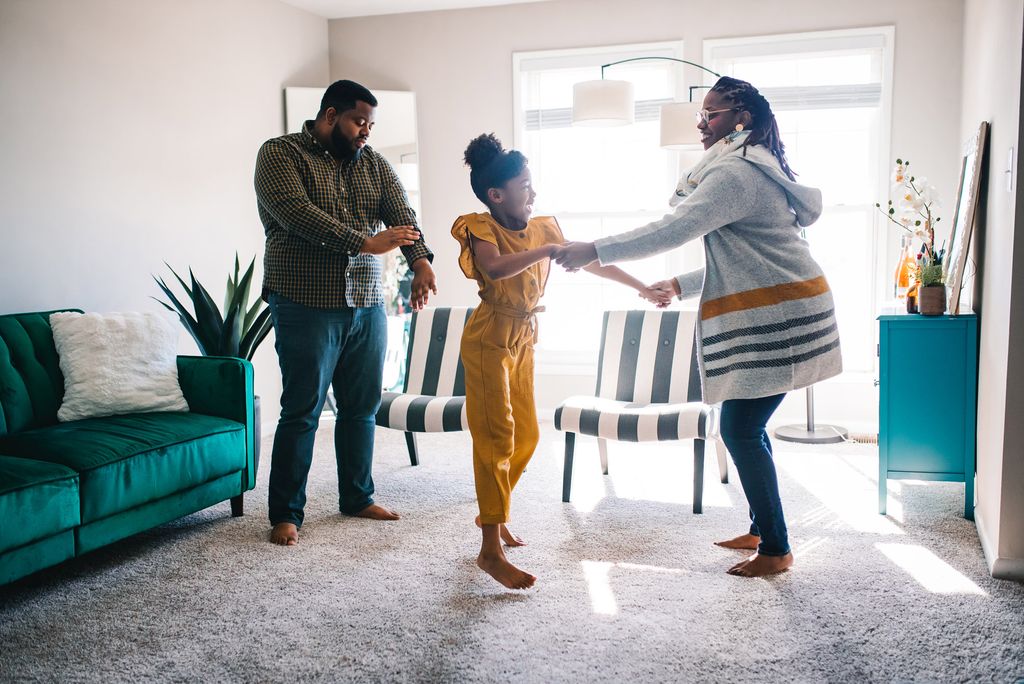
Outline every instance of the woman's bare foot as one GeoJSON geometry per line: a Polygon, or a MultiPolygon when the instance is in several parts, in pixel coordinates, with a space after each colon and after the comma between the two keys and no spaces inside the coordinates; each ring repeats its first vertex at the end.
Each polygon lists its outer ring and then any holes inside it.
{"type": "MultiPolygon", "coordinates": [[[[525,541],[510,531],[505,524],[500,524],[500,537],[505,544],[510,547],[519,547],[527,545],[525,541]]],[[[478,515],[475,519],[475,523],[477,527],[481,527],[480,517],[478,515]]]]}
{"type": "Polygon", "coordinates": [[[727,573],[732,575],[746,577],[758,577],[781,573],[785,571],[793,565],[794,558],[791,552],[783,556],[766,556],[755,553],[747,559],[731,567],[727,573]]]}
{"type": "Polygon", "coordinates": [[[279,523],[274,525],[270,533],[270,542],[275,544],[287,546],[297,545],[298,541],[298,530],[296,525],[291,523],[279,523]]]}
{"type": "Polygon", "coordinates": [[[504,586],[511,589],[528,589],[534,585],[536,577],[519,569],[508,561],[503,554],[495,555],[481,553],[477,559],[477,566],[504,586]]]}
{"type": "Polygon", "coordinates": [[[760,537],[748,533],[729,540],[713,542],[714,544],[723,548],[749,550],[757,550],[760,541],[760,537]]]}
{"type": "Polygon", "coordinates": [[[376,504],[371,505],[352,515],[356,517],[388,521],[399,520],[400,516],[396,513],[390,510],[376,504]]]}

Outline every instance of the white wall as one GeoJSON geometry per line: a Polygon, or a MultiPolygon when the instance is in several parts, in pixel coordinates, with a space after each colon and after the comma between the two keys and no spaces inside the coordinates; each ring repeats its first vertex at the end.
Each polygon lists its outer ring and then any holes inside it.
{"type": "MultiPolygon", "coordinates": [[[[896,28],[892,153],[913,159],[916,168],[927,174],[951,208],[959,170],[960,75],[962,0],[864,0],[854,3],[822,3],[817,0],[702,2],[694,0],[557,0],[535,4],[330,21],[331,78],[352,78],[371,87],[416,91],[418,104],[423,222],[427,239],[436,256],[440,304],[467,304],[476,301],[474,286],[456,267],[456,243],[447,233],[455,216],[480,208],[469,187],[468,172],[460,160],[467,141],[482,132],[493,131],[509,145],[513,141],[512,52],[684,39],[686,59],[701,62],[703,39],[893,24],[896,28]]],[[[821,385],[816,392],[817,421],[844,423],[853,430],[873,432],[877,429],[877,392],[868,378],[842,379],[821,385]]],[[[593,377],[580,376],[538,377],[538,401],[542,408],[553,406],[565,394],[593,391],[593,377]]],[[[776,422],[801,422],[804,418],[804,395],[793,392],[776,416],[776,422]]]]}
{"type": "MultiPolygon", "coordinates": [[[[256,255],[260,279],[264,237],[256,209],[252,181],[255,154],[263,140],[283,133],[283,86],[324,83],[328,76],[327,20],[272,0],[3,0],[0,4],[0,222],[0,312],[76,307],[91,311],[162,310],[150,297],[160,293],[149,274],[167,274],[164,260],[183,273],[190,267],[218,300],[236,250],[244,261],[256,255]]],[[[272,335],[256,355],[257,393],[263,397],[263,419],[277,419],[280,382],[272,335]]],[[[195,346],[183,331],[182,351],[194,354],[195,346]]]]}
{"type": "Polygon", "coordinates": [[[1024,231],[1024,199],[1019,176],[1024,169],[1019,159],[1021,128],[1022,33],[1024,29],[1024,5],[1018,0],[968,0],[965,7],[963,52],[964,88],[960,137],[966,141],[983,119],[991,123],[982,205],[970,258],[978,261],[980,277],[974,307],[980,316],[981,332],[979,371],[977,498],[976,521],[993,576],[1024,580],[1024,427],[1020,418],[1024,413],[1024,240],[1014,240],[1016,232],[1024,231]],[[1007,189],[1007,160],[1013,150],[1014,188],[1007,189]]]}

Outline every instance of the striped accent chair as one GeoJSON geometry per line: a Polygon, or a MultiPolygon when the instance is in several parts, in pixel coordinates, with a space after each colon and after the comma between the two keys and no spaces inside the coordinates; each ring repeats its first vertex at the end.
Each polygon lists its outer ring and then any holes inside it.
{"type": "Polygon", "coordinates": [[[608,475],[607,440],[639,442],[694,439],[693,513],[702,513],[705,440],[715,439],[722,483],[728,481],[728,472],[725,446],[718,436],[718,407],[702,403],[694,335],[697,312],[691,311],[608,311],[604,313],[595,396],[571,396],[555,410],[555,428],[565,432],[565,452],[562,501],[570,501],[575,434],[597,436],[603,474],[608,475]]]}
{"type": "Polygon", "coordinates": [[[406,364],[407,370],[402,392],[383,392],[381,405],[376,416],[376,425],[404,431],[412,466],[419,464],[415,433],[460,431],[468,429],[465,408],[465,394],[464,371],[460,356],[460,346],[463,329],[473,309],[466,307],[426,308],[412,314],[406,364]]]}

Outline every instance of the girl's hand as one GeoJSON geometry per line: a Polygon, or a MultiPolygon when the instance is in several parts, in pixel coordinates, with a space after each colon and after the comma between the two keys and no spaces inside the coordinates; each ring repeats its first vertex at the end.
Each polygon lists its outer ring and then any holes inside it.
{"type": "Polygon", "coordinates": [[[545,246],[548,248],[548,255],[551,260],[557,260],[562,254],[563,249],[563,245],[555,244],[553,243],[545,246]]]}
{"type": "Polygon", "coordinates": [[[645,299],[653,303],[660,308],[664,308],[668,306],[674,297],[679,295],[678,284],[674,279],[659,281],[648,286],[640,291],[640,296],[645,299]]]}

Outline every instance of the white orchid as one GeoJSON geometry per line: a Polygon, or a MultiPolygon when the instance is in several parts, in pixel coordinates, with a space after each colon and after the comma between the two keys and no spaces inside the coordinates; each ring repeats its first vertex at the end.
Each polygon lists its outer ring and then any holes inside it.
{"type": "Polygon", "coordinates": [[[922,250],[925,255],[925,265],[940,263],[941,254],[936,254],[934,248],[934,224],[941,220],[933,213],[939,206],[936,188],[924,177],[917,178],[911,175],[909,170],[910,160],[898,159],[891,177],[892,186],[891,195],[896,199],[890,199],[884,209],[876,202],[876,206],[892,222],[923,242],[922,250]]]}

